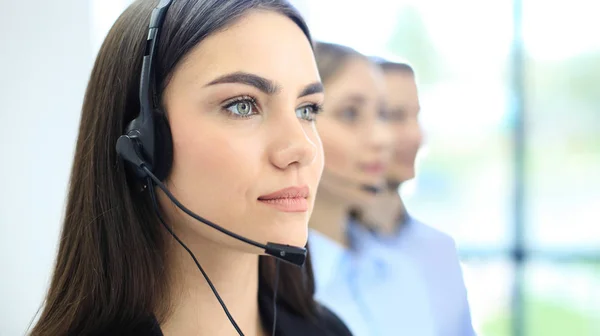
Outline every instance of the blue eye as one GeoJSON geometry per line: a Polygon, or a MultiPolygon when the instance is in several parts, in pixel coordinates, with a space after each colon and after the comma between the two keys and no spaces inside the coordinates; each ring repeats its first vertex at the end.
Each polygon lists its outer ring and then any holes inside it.
{"type": "Polygon", "coordinates": [[[253,98],[249,97],[239,97],[224,106],[224,107],[229,113],[235,117],[243,118],[247,118],[253,115],[257,114],[256,102],[253,98]]]}
{"type": "Polygon", "coordinates": [[[316,114],[317,114],[321,111],[321,107],[319,105],[313,104],[309,104],[311,105],[306,105],[298,108],[297,110],[296,108],[296,114],[298,118],[309,121],[314,121],[315,119],[316,114]]]}

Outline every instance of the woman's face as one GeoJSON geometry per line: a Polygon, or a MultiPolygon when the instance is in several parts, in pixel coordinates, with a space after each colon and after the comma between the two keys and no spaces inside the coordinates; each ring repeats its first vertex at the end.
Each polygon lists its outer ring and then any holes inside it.
{"type": "Polygon", "coordinates": [[[392,160],[387,175],[388,179],[397,183],[402,183],[415,177],[415,159],[422,142],[422,134],[418,119],[418,115],[420,107],[416,83],[415,78],[413,74],[405,71],[391,71],[385,74],[386,86],[387,91],[386,96],[387,105],[390,112],[390,125],[393,131],[394,140],[392,160]]]}
{"type": "MultiPolygon", "coordinates": [[[[323,165],[322,145],[314,123],[315,115],[323,101],[322,87],[309,41],[298,26],[285,16],[273,12],[253,11],[231,26],[203,40],[177,67],[166,89],[164,99],[173,138],[174,159],[172,169],[166,181],[167,186],[183,204],[199,215],[231,231],[262,243],[271,242],[303,246],[307,238],[307,227],[323,165]]],[[[184,240],[194,242],[191,237],[200,238],[203,243],[225,244],[240,250],[257,251],[189,217],[174,207],[165,197],[161,197],[161,205],[184,240]]]]}
{"type": "Polygon", "coordinates": [[[325,154],[325,169],[319,192],[332,197],[348,205],[359,205],[372,200],[375,195],[364,186],[382,186],[390,154],[391,136],[387,123],[384,97],[385,91],[383,78],[379,69],[366,60],[358,57],[347,59],[342,69],[325,83],[326,89],[326,107],[316,123],[322,140],[325,154]]]}

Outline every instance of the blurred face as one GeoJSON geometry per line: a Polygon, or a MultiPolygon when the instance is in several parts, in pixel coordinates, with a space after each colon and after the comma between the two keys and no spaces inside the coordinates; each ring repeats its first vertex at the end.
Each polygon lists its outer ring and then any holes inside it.
{"type": "Polygon", "coordinates": [[[378,186],[382,185],[389,158],[391,136],[385,119],[386,115],[384,103],[384,83],[382,75],[376,67],[366,60],[356,57],[346,61],[344,67],[333,77],[326,82],[326,107],[316,123],[322,140],[325,154],[325,169],[319,191],[349,205],[356,205],[371,201],[374,195],[371,191],[365,190],[363,186],[378,186]]]}
{"type": "Polygon", "coordinates": [[[388,180],[400,183],[414,178],[415,174],[415,159],[422,142],[422,134],[418,119],[418,115],[420,107],[415,79],[411,73],[402,71],[391,71],[385,74],[386,87],[387,91],[386,95],[386,99],[390,114],[389,120],[394,140],[392,158],[387,175],[388,180]]]}
{"type": "MultiPolygon", "coordinates": [[[[172,170],[166,181],[167,186],[184,205],[199,215],[233,232],[263,243],[267,241],[302,246],[306,243],[308,222],[313,206],[316,189],[323,169],[322,146],[314,122],[314,118],[324,98],[311,46],[302,31],[289,19],[277,13],[256,11],[249,13],[234,25],[205,39],[178,66],[165,92],[165,104],[173,138],[174,158],[172,170]]],[[[193,242],[193,237],[243,250],[257,251],[189,217],[174,207],[160,191],[162,205],[178,233],[188,242],[193,242]]]]}

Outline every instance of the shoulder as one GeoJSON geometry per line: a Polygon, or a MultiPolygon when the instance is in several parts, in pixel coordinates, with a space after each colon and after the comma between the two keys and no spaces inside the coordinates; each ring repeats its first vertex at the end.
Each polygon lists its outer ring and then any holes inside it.
{"type": "MultiPolygon", "coordinates": [[[[307,335],[316,336],[351,336],[352,334],[343,322],[332,312],[327,308],[315,302],[316,305],[314,313],[309,316],[302,316],[292,312],[287,308],[285,304],[278,305],[277,323],[276,330],[276,335],[295,336],[303,336],[307,335]]],[[[273,316],[269,315],[263,317],[267,325],[271,325],[273,316]]]]}
{"type": "Polygon", "coordinates": [[[424,245],[435,246],[437,250],[441,250],[445,252],[455,252],[457,251],[455,240],[448,234],[422,222],[415,218],[411,218],[410,224],[410,230],[415,237],[424,245]]]}
{"type": "Polygon", "coordinates": [[[321,329],[325,331],[326,335],[337,336],[351,336],[352,334],[347,327],[341,320],[340,318],[327,308],[321,305],[318,305],[318,314],[319,322],[321,329]]]}
{"type": "MultiPolygon", "coordinates": [[[[316,336],[350,336],[352,335],[344,323],[334,314],[328,309],[322,306],[318,305],[315,314],[309,317],[298,315],[286,310],[284,306],[279,306],[277,315],[276,334],[288,336],[303,336],[307,335],[316,336]]],[[[265,319],[265,325],[269,326],[273,323],[269,316],[263,316],[265,319]]]]}
{"type": "Polygon", "coordinates": [[[435,268],[435,273],[438,274],[442,273],[446,274],[448,282],[452,282],[448,279],[453,278],[457,280],[462,279],[462,269],[460,262],[458,250],[454,239],[449,235],[435,228],[414,219],[410,223],[409,236],[406,241],[407,245],[413,256],[418,258],[423,267],[428,268],[435,268]]]}

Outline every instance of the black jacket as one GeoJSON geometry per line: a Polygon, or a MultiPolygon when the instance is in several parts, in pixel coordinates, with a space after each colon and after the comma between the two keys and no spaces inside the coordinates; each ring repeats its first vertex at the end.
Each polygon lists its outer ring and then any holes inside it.
{"type": "MultiPolygon", "coordinates": [[[[280,336],[350,336],[352,335],[343,322],[333,313],[323,306],[318,307],[317,321],[310,321],[293,313],[283,303],[278,305],[276,331],[275,335],[280,336]]],[[[259,307],[263,324],[270,331],[273,321],[273,306],[271,291],[267,286],[260,286],[259,293],[259,307]]],[[[126,333],[127,335],[136,336],[164,336],[157,321],[152,317],[150,317],[137,326],[134,331],[126,333]]]]}

